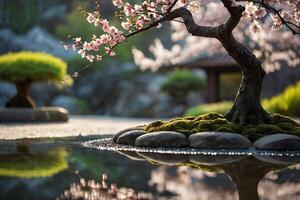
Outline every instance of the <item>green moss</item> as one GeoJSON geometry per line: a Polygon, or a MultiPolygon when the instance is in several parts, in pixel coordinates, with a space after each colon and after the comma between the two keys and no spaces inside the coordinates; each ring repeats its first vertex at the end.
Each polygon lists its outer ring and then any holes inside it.
{"type": "Polygon", "coordinates": [[[166,122],[157,121],[146,126],[144,128],[146,132],[163,131],[175,131],[180,132],[188,136],[195,133],[208,131],[212,131],[229,132],[238,133],[247,137],[252,141],[253,141],[263,136],[272,134],[277,133],[286,133],[300,136],[300,124],[287,117],[282,116],[277,114],[272,115],[272,124],[260,124],[256,126],[252,125],[241,126],[235,123],[230,122],[225,119],[223,115],[215,113],[207,113],[209,114],[202,115],[195,117],[190,117],[176,118],[166,122]]]}
{"type": "Polygon", "coordinates": [[[295,126],[299,126],[299,123],[296,122],[289,117],[278,114],[273,114],[272,117],[272,124],[277,124],[285,122],[291,124],[295,126]]]}

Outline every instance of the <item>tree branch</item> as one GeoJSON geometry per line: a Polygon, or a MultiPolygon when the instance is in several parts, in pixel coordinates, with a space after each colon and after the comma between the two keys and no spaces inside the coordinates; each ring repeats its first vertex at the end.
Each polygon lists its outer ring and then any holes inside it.
{"type": "Polygon", "coordinates": [[[208,37],[213,38],[217,38],[219,33],[219,26],[212,27],[206,26],[201,26],[195,23],[191,12],[187,9],[183,7],[181,7],[174,10],[166,15],[165,20],[169,20],[167,21],[173,20],[180,17],[182,18],[184,23],[186,27],[188,32],[194,36],[208,37]]]}
{"type": "Polygon", "coordinates": [[[188,32],[193,35],[196,36],[206,37],[217,38],[220,32],[220,26],[210,27],[197,25],[194,20],[191,12],[187,9],[183,7],[181,7],[166,13],[162,18],[158,20],[153,22],[147,26],[143,28],[130,33],[124,36],[127,38],[137,34],[138,33],[143,32],[157,26],[161,23],[165,21],[171,21],[176,19],[177,18],[181,17],[186,27],[188,32]]]}
{"type": "Polygon", "coordinates": [[[232,1],[230,0],[221,0],[224,6],[228,11],[230,14],[230,16],[228,20],[222,25],[221,26],[223,30],[227,33],[231,33],[233,30],[239,23],[242,16],[243,10],[244,12],[244,7],[240,6],[232,6],[232,1]]]}
{"type": "Polygon", "coordinates": [[[274,14],[278,16],[281,21],[281,23],[287,27],[294,35],[299,34],[300,34],[300,26],[292,22],[285,20],[281,14],[280,15],[281,9],[277,9],[269,5],[263,0],[236,0],[239,1],[243,1],[252,2],[256,4],[258,4],[268,10],[274,14]]]}

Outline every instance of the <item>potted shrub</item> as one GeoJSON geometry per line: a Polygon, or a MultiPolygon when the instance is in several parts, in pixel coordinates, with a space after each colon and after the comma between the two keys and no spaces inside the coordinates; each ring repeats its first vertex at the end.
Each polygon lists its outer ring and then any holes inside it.
{"type": "MultiPolygon", "coordinates": [[[[29,94],[29,90],[31,85],[36,82],[42,81],[59,82],[63,81],[66,74],[67,65],[64,61],[49,54],[37,52],[20,52],[16,53],[10,53],[0,56],[0,79],[6,81],[13,83],[17,89],[17,94],[8,101],[5,106],[6,108],[36,108],[36,104],[32,99],[29,94]]],[[[58,112],[62,112],[66,114],[66,111],[61,109],[51,109],[51,114],[53,113],[55,114],[51,116],[59,116],[58,112]]],[[[42,111],[47,112],[47,109],[43,108],[42,111]]],[[[2,116],[0,121],[3,121],[4,116],[2,116]]],[[[65,116],[63,121],[67,121],[65,116]]],[[[18,109],[14,109],[15,113],[18,109]]],[[[25,111],[28,112],[28,109],[25,111]]],[[[8,117],[8,114],[5,115],[8,117]]]]}
{"type": "Polygon", "coordinates": [[[168,77],[166,81],[162,84],[161,89],[166,92],[177,100],[181,102],[185,102],[185,100],[189,92],[194,91],[198,91],[203,89],[205,84],[205,80],[202,77],[198,76],[192,72],[187,70],[175,70],[168,74],[168,77]]]}

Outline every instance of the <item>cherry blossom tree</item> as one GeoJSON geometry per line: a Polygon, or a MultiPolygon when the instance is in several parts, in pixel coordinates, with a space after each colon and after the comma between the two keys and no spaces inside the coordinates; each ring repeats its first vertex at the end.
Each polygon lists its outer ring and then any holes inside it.
{"type": "MultiPolygon", "coordinates": [[[[140,65],[142,69],[150,69],[154,71],[160,67],[178,63],[203,52],[211,52],[226,51],[239,65],[242,72],[242,81],[233,106],[225,116],[229,120],[243,125],[248,124],[266,123],[270,122],[271,117],[262,107],[260,103],[260,97],[262,82],[266,72],[279,68],[278,61],[285,60],[291,66],[297,65],[299,61],[300,33],[300,1],[296,0],[144,0],[140,1],[112,0],[113,5],[117,8],[116,17],[120,18],[120,28],[111,25],[101,14],[99,4],[96,5],[95,12],[91,13],[82,10],[83,14],[87,17],[87,21],[102,30],[103,34],[94,36],[90,41],[81,41],[80,37],[74,39],[74,44],[64,46],[67,48],[71,47],[83,57],[92,62],[101,61],[105,55],[115,56],[114,48],[136,34],[154,28],[159,28],[165,22],[171,22],[172,32],[172,40],[177,41],[184,41],[182,45],[175,44],[171,49],[165,49],[160,41],[156,40],[150,49],[154,54],[154,59],[146,58],[141,51],[133,49],[135,62],[140,65]]],[[[78,71],[73,75],[78,77],[78,71]]]]}

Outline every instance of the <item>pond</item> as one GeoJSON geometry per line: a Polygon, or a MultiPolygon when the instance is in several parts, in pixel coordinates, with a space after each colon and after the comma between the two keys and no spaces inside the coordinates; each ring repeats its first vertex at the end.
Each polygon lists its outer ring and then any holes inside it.
{"type": "Polygon", "coordinates": [[[127,199],[149,199],[194,200],[199,199],[204,200],[208,199],[221,200],[242,199],[247,200],[260,199],[264,200],[285,199],[300,199],[300,165],[299,156],[294,152],[287,154],[271,154],[262,152],[258,154],[240,151],[218,154],[214,152],[204,151],[196,153],[186,152],[182,153],[178,152],[174,153],[170,152],[162,154],[139,151],[138,153],[134,151],[106,151],[95,148],[88,148],[99,146],[103,140],[85,143],[87,145],[82,146],[84,142],[100,138],[86,137],[47,139],[29,139],[0,142],[0,199],[26,199],[30,200],[65,199],[127,199]]]}

